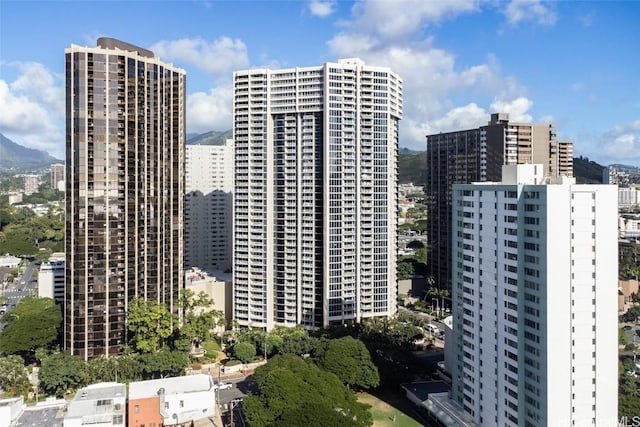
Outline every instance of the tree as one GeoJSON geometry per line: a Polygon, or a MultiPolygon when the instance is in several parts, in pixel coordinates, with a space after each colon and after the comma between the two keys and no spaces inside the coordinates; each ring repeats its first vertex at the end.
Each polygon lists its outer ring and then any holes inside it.
{"type": "Polygon", "coordinates": [[[267,364],[257,369],[254,378],[259,389],[259,394],[245,397],[243,404],[247,420],[252,427],[289,426],[303,425],[308,426],[317,426],[334,425],[354,427],[363,427],[372,425],[372,420],[368,405],[357,402],[354,394],[344,386],[334,374],[324,371],[310,361],[305,361],[297,355],[275,355],[267,364]]]}
{"type": "Polygon", "coordinates": [[[623,328],[619,328],[619,345],[627,345],[628,343],[628,337],[626,332],[623,328]]]}
{"type": "Polygon", "coordinates": [[[119,382],[128,382],[140,380],[142,377],[142,366],[139,360],[135,357],[131,355],[123,355],[109,357],[101,356],[93,359],[88,362],[89,383],[106,382],[112,382],[117,380],[119,382]]]}
{"type": "Polygon", "coordinates": [[[184,289],[181,294],[180,299],[180,306],[183,311],[183,323],[180,329],[180,334],[188,338],[191,344],[192,349],[199,348],[204,341],[210,337],[211,330],[216,326],[223,326],[225,322],[223,313],[219,310],[215,310],[211,308],[214,302],[204,291],[196,295],[191,289],[184,289]]]}
{"type": "Polygon", "coordinates": [[[431,286],[429,288],[425,296],[428,297],[435,298],[438,305],[437,307],[438,311],[444,310],[444,298],[449,296],[450,294],[449,290],[445,289],[438,288],[430,284],[434,283],[432,277],[428,278],[428,282],[431,286]]]}
{"type": "Polygon", "coordinates": [[[26,395],[31,389],[31,387],[24,364],[24,360],[19,356],[15,355],[0,358],[0,388],[4,390],[8,397],[26,395]]]}
{"type": "Polygon", "coordinates": [[[637,381],[635,375],[625,373],[622,377],[620,383],[619,390],[622,395],[626,395],[635,396],[636,391],[638,387],[637,381]]]}
{"type": "Polygon", "coordinates": [[[317,361],[320,367],[334,374],[345,384],[350,387],[365,389],[379,385],[380,379],[377,368],[373,363],[369,352],[363,342],[348,336],[342,338],[327,341],[326,347],[317,352],[317,361]]]}
{"type": "Polygon", "coordinates": [[[157,352],[142,354],[138,356],[138,360],[142,367],[142,374],[144,379],[154,379],[179,376],[183,375],[185,370],[189,363],[189,358],[185,353],[177,351],[170,351],[167,347],[157,352]]]}
{"type": "Polygon", "coordinates": [[[411,276],[415,275],[415,271],[414,264],[404,259],[399,259],[397,262],[397,275],[399,280],[405,279],[411,276]]]}
{"type": "Polygon", "coordinates": [[[236,357],[240,360],[245,364],[250,362],[254,359],[256,354],[256,350],[255,346],[250,343],[244,342],[240,342],[236,344],[232,347],[236,357]]]}
{"type": "Polygon", "coordinates": [[[140,298],[134,298],[129,303],[127,314],[127,328],[133,335],[130,343],[136,351],[146,353],[157,352],[162,346],[166,344],[167,340],[173,333],[174,317],[168,310],[165,305],[152,301],[146,301],[140,298]]]}
{"type": "Polygon", "coordinates": [[[424,243],[421,241],[417,240],[413,240],[407,244],[407,247],[416,250],[418,250],[425,247],[424,243]]]}
{"type": "Polygon", "coordinates": [[[277,344],[275,350],[278,354],[294,354],[299,356],[311,353],[317,344],[317,340],[309,335],[308,331],[300,327],[295,327],[291,328],[287,327],[277,327],[268,335],[278,337],[271,340],[275,344],[277,344]]]}
{"type": "Polygon", "coordinates": [[[640,305],[636,304],[632,305],[625,314],[625,319],[628,321],[637,322],[637,321],[640,316],[640,305]]]}
{"type": "Polygon", "coordinates": [[[46,393],[59,397],[63,397],[67,392],[75,390],[88,384],[89,380],[89,376],[87,363],[80,357],[71,355],[67,353],[56,353],[44,359],[39,372],[40,385],[46,393]]]}
{"type": "Polygon", "coordinates": [[[0,348],[3,353],[10,354],[20,354],[27,360],[32,359],[38,347],[45,347],[56,343],[62,319],[60,306],[51,298],[44,298],[26,297],[10,312],[3,317],[7,324],[0,334],[0,348]]]}

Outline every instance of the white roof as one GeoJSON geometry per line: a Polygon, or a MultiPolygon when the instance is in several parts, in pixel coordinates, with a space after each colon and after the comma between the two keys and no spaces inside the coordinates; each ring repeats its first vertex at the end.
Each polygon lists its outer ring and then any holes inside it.
{"type": "Polygon", "coordinates": [[[129,383],[129,399],[139,399],[159,395],[159,390],[164,389],[164,395],[205,391],[210,390],[213,386],[213,382],[210,376],[205,374],[197,374],[185,376],[135,382],[129,383]]]}

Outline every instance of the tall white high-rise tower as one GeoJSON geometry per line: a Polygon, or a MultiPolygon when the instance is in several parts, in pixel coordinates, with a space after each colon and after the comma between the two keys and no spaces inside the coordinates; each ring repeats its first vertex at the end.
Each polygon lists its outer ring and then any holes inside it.
{"type": "Polygon", "coordinates": [[[300,325],[311,328],[352,322],[368,317],[393,315],[396,310],[396,241],[398,124],[402,114],[402,80],[388,68],[368,66],[358,59],[348,59],[318,66],[277,70],[259,69],[239,71],[234,74],[234,133],[235,155],[234,230],[234,317],[239,324],[271,328],[277,325],[300,325]]]}
{"type": "Polygon", "coordinates": [[[233,140],[226,140],[223,144],[211,145],[186,145],[185,184],[186,189],[185,206],[185,268],[197,267],[209,271],[226,271],[231,269],[232,239],[232,200],[234,167],[233,160],[233,140]]]}
{"type": "Polygon", "coordinates": [[[503,166],[503,181],[499,183],[479,183],[453,186],[453,276],[453,335],[452,398],[478,425],[567,426],[615,426],[617,420],[617,187],[607,185],[575,185],[573,179],[564,177],[556,184],[546,184],[543,177],[544,165],[503,166]]]}

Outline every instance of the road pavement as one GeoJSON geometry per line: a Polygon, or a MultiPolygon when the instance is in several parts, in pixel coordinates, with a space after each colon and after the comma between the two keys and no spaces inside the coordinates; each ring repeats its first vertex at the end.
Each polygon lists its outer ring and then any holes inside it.
{"type": "MultiPolygon", "coordinates": [[[[39,267],[35,262],[31,262],[24,267],[24,272],[16,278],[13,282],[6,285],[2,291],[2,295],[6,298],[4,309],[5,313],[10,313],[20,302],[25,297],[38,295],[37,284],[37,279],[35,279],[35,272],[37,272],[39,267]]],[[[4,326],[4,322],[0,322],[0,330],[2,330],[4,326]]]]}

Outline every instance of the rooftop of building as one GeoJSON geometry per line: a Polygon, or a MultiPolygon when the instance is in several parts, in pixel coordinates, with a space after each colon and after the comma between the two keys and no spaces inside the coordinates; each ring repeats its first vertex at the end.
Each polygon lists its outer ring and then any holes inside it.
{"type": "Polygon", "coordinates": [[[81,418],[84,424],[96,424],[105,423],[111,421],[114,414],[119,414],[124,415],[124,404],[126,401],[126,386],[123,384],[112,382],[101,383],[93,384],[78,390],[75,396],[68,404],[65,419],[76,419],[81,418]]]}
{"type": "Polygon", "coordinates": [[[165,378],[161,379],[133,382],[129,384],[129,399],[137,399],[157,396],[164,392],[165,395],[205,391],[210,390],[214,385],[210,376],[205,374],[197,374],[188,376],[165,378]]]}
{"type": "Polygon", "coordinates": [[[231,281],[232,279],[232,274],[224,272],[220,270],[204,270],[197,267],[192,267],[185,271],[186,285],[196,284],[201,281],[209,280],[222,282],[231,281]]]}
{"type": "Polygon", "coordinates": [[[427,381],[423,382],[405,383],[400,385],[406,391],[412,394],[422,401],[427,400],[430,394],[435,393],[445,393],[450,391],[450,386],[446,382],[442,381],[427,381]]]}
{"type": "Polygon", "coordinates": [[[155,54],[151,51],[134,45],[114,38],[106,37],[101,37],[97,39],[97,46],[106,49],[118,49],[126,51],[136,52],[138,55],[149,58],[153,58],[155,54]]]}
{"type": "Polygon", "coordinates": [[[126,397],[126,388],[125,384],[113,382],[104,382],[87,386],[79,390],[78,391],[71,402],[71,404],[80,401],[101,400],[109,398],[113,398],[126,397]]]}

